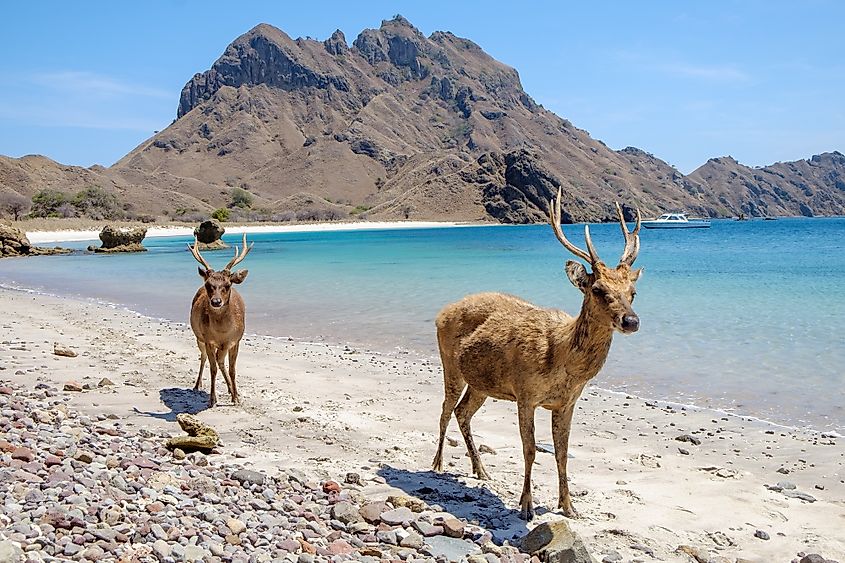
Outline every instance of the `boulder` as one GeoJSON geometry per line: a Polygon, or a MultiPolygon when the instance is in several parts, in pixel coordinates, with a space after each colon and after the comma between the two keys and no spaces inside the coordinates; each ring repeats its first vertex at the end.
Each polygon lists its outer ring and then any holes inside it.
{"type": "Polygon", "coordinates": [[[115,227],[107,224],[100,233],[99,237],[102,242],[102,247],[92,249],[98,253],[133,252],[139,252],[146,251],[142,244],[147,232],[147,227],[115,227]]]}
{"type": "Polygon", "coordinates": [[[228,248],[228,245],[223,242],[221,238],[225,232],[225,228],[216,220],[210,219],[203,222],[194,229],[194,235],[199,243],[199,251],[223,249],[228,248]]]}
{"type": "Polygon", "coordinates": [[[0,258],[5,257],[42,255],[61,254],[66,254],[71,252],[71,250],[57,247],[53,248],[36,247],[31,244],[24,232],[19,229],[0,222],[0,258]]]}
{"type": "Polygon", "coordinates": [[[537,526],[522,539],[520,545],[521,550],[532,555],[537,555],[541,560],[553,563],[595,563],[595,559],[589,553],[580,537],[572,531],[565,519],[554,522],[545,522],[537,526]]]}

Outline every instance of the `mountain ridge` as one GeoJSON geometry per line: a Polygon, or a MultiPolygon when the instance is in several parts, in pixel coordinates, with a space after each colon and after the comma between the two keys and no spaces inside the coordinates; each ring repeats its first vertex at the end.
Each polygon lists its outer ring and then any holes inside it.
{"type": "Polygon", "coordinates": [[[516,70],[492,58],[473,42],[439,30],[427,37],[399,15],[375,29],[365,29],[349,45],[340,29],[324,40],[293,38],[269,24],[259,24],[233,41],[207,71],[195,74],[181,91],[176,120],[107,169],[64,168],[27,175],[9,159],[0,158],[0,185],[30,195],[34,184],[61,184],[61,170],[71,185],[99,179],[137,208],[157,214],[175,206],[206,211],[225,205],[227,189],[240,186],[252,192],[258,206],[279,212],[309,205],[334,206],[341,210],[366,209],[369,217],[381,219],[489,220],[520,223],[545,220],[545,202],[561,188],[569,221],[613,219],[613,200],[640,207],[648,214],[680,209],[707,216],[756,215],[845,215],[845,158],[836,151],[797,161],[753,169],[726,157],[711,159],[687,176],[648,152],[630,146],[616,151],[535,102],[523,88],[516,70]]]}

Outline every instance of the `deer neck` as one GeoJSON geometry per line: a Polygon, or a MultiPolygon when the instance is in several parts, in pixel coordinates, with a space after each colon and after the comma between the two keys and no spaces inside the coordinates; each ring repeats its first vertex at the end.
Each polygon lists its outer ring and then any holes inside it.
{"type": "Polygon", "coordinates": [[[586,299],[579,315],[574,321],[569,336],[564,343],[566,350],[566,369],[568,373],[579,378],[590,379],[595,376],[605,363],[611,344],[613,333],[613,329],[605,315],[595,309],[586,299]]]}

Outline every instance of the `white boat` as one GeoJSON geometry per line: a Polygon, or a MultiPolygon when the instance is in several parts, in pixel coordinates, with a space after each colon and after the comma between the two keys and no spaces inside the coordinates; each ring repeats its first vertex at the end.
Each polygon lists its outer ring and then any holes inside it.
{"type": "Polygon", "coordinates": [[[642,226],[646,228],[710,228],[710,221],[705,219],[688,219],[685,213],[665,213],[656,219],[644,221],[642,221],[642,226]]]}

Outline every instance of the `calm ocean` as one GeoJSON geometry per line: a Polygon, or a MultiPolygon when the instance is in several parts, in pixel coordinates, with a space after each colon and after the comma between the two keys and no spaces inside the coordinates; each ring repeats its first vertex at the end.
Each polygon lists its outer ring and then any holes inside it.
{"type": "MultiPolygon", "coordinates": [[[[786,424],[845,433],[845,218],[737,222],[715,221],[710,229],[642,230],[638,266],[644,266],[635,307],[641,319],[641,331],[631,336],[616,335],[607,365],[594,381],[598,386],[646,397],[723,410],[786,424]]],[[[248,305],[248,332],[359,345],[382,351],[403,350],[436,358],[433,318],[443,305],[474,291],[504,291],[576,314],[580,307],[580,293],[567,281],[562,268],[569,256],[546,225],[401,230],[263,234],[249,236],[256,246],[243,264],[251,273],[240,289],[248,305]]],[[[148,253],[110,256],[85,254],[0,261],[0,284],[115,303],[151,316],[186,322],[191,297],[201,282],[184,238],[155,238],[145,241],[148,253]]],[[[595,245],[605,261],[616,264],[623,245],[618,225],[591,225],[595,245]]],[[[212,264],[221,268],[230,257],[229,250],[206,254],[212,264]]],[[[568,237],[583,247],[583,226],[565,226],[568,237]]],[[[239,236],[227,235],[224,240],[235,243],[239,236]]],[[[83,249],[89,242],[65,245],[83,249]]]]}

